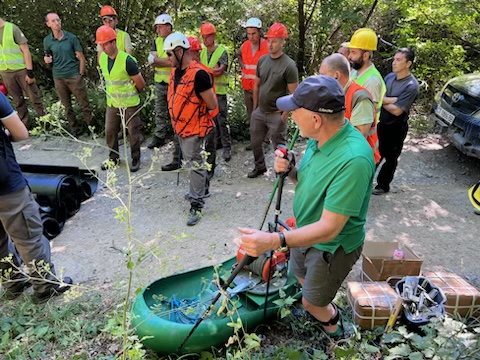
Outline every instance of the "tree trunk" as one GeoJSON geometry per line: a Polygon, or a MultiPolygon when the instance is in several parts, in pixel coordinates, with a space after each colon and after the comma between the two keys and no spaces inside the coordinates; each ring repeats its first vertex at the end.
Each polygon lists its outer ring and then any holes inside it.
{"type": "Polygon", "coordinates": [[[299,73],[300,79],[305,72],[305,65],[304,67],[305,59],[305,46],[306,26],[306,22],[304,10],[304,0],[298,0],[298,22],[299,40],[298,42],[299,46],[297,54],[297,66],[299,73]]]}
{"type": "Polygon", "coordinates": [[[371,8],[362,26],[362,27],[366,27],[378,3],[378,0],[375,0],[373,3],[371,8]]]}

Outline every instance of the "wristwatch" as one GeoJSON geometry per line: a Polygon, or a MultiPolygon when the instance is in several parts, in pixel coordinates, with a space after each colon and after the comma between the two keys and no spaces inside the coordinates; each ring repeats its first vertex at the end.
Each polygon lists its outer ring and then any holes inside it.
{"type": "Polygon", "coordinates": [[[288,247],[287,243],[286,242],[285,236],[283,232],[279,232],[278,235],[279,233],[280,242],[281,246],[279,247],[283,248],[288,247]]]}

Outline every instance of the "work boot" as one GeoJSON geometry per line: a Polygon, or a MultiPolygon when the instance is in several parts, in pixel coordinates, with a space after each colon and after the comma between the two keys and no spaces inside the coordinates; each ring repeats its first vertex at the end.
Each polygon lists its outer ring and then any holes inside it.
{"type": "Polygon", "coordinates": [[[224,149],[223,152],[223,157],[226,162],[229,162],[231,159],[231,150],[229,149],[224,149]]]}
{"type": "Polygon", "coordinates": [[[139,170],[140,166],[140,159],[132,159],[131,165],[130,168],[130,172],[135,172],[139,170]]]}
{"type": "Polygon", "coordinates": [[[117,168],[120,163],[120,159],[118,158],[115,159],[109,159],[104,161],[101,166],[101,170],[105,170],[117,168]]]}
{"type": "Polygon", "coordinates": [[[248,178],[255,178],[261,175],[267,171],[267,169],[265,168],[260,169],[256,168],[255,167],[252,171],[247,174],[248,178]]]}
{"type": "Polygon", "coordinates": [[[200,220],[202,215],[202,210],[200,209],[198,209],[192,206],[190,209],[189,213],[190,213],[188,218],[187,221],[187,226],[193,226],[197,224],[200,220]]]}
{"type": "Polygon", "coordinates": [[[6,300],[13,300],[19,296],[28,288],[32,285],[30,282],[21,280],[23,281],[20,281],[16,282],[6,290],[4,291],[3,296],[6,300]]]}
{"type": "Polygon", "coordinates": [[[44,291],[42,292],[34,292],[32,299],[33,303],[38,304],[44,303],[48,301],[53,297],[58,296],[62,294],[70,289],[72,284],[73,284],[73,280],[69,277],[64,277],[62,283],[58,284],[53,284],[44,291]]]}
{"type": "Polygon", "coordinates": [[[147,146],[150,149],[158,148],[163,146],[165,143],[166,142],[165,139],[154,136],[151,141],[147,146]]]}
{"type": "Polygon", "coordinates": [[[384,189],[377,185],[372,191],[372,194],[375,195],[382,195],[388,193],[386,192],[390,192],[388,190],[384,190],[384,189]]]}
{"type": "Polygon", "coordinates": [[[179,169],[181,167],[177,162],[174,162],[161,166],[161,170],[164,171],[173,171],[179,169]]]}

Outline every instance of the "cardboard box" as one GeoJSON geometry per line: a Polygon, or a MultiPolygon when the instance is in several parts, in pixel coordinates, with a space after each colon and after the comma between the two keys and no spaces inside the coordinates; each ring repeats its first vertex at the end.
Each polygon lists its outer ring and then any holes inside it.
{"type": "Polygon", "coordinates": [[[391,277],[397,281],[406,276],[416,276],[420,275],[423,260],[416,255],[409,247],[405,246],[401,247],[404,253],[404,260],[394,260],[393,255],[394,251],[400,248],[398,242],[365,242],[362,254],[362,281],[385,281],[391,277]]]}
{"type": "Polygon", "coordinates": [[[430,280],[432,284],[440,288],[444,293],[446,297],[445,308],[446,312],[452,315],[458,314],[462,317],[469,317],[478,311],[480,314],[480,291],[471,285],[465,280],[458,275],[453,273],[439,272],[427,272],[422,275],[430,280]]]}
{"type": "Polygon", "coordinates": [[[364,283],[358,282],[347,282],[347,298],[352,309],[354,322],[364,330],[386,325],[395,305],[398,296],[394,289],[390,287],[389,283],[385,282],[368,282],[364,283]]]}

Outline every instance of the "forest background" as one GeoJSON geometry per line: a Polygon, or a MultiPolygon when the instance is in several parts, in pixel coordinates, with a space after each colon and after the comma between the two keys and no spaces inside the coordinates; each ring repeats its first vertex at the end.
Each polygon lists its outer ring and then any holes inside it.
{"type": "MultiPolygon", "coordinates": [[[[0,0],[0,16],[18,25],[28,38],[33,59],[35,76],[43,92],[44,101],[47,107],[56,100],[51,73],[43,62],[43,39],[50,31],[44,23],[44,17],[49,11],[57,12],[62,20],[62,27],[78,36],[83,47],[87,61],[87,75],[92,110],[97,119],[103,119],[105,106],[104,93],[96,63],[95,31],[102,24],[99,15],[100,6],[108,4],[113,6],[119,15],[119,28],[124,29],[130,34],[134,47],[134,55],[148,84],[153,84],[153,69],[146,60],[156,35],[153,24],[156,16],[165,12],[173,16],[174,30],[199,37],[199,27],[203,21],[213,22],[217,30],[217,41],[229,49],[231,79],[229,108],[232,137],[242,140],[245,136],[245,113],[239,80],[240,70],[235,54],[246,37],[243,26],[249,17],[257,17],[262,20],[265,33],[274,22],[283,22],[287,27],[290,35],[284,52],[295,60],[302,77],[315,74],[323,58],[336,51],[341,43],[349,40],[355,30],[362,27],[369,27],[375,30],[379,37],[378,51],[374,54],[374,63],[383,75],[390,73],[392,57],[398,47],[411,47],[417,52],[413,72],[421,84],[421,96],[417,103],[416,112],[426,114],[430,113],[433,96],[450,77],[478,70],[480,62],[480,8],[477,1],[469,0],[346,0],[270,0],[260,1],[178,0],[162,2],[129,0],[119,0],[101,4],[94,1],[46,0],[0,0]]],[[[142,109],[142,117],[148,130],[153,124],[153,102],[142,109]]]]}
{"type": "MultiPolygon", "coordinates": [[[[146,60],[156,35],[153,24],[156,16],[165,12],[171,15],[175,24],[174,30],[198,36],[200,24],[205,21],[213,22],[217,29],[217,42],[227,46],[230,56],[229,121],[233,138],[241,141],[247,136],[246,115],[239,80],[240,68],[234,55],[246,37],[243,25],[249,17],[260,17],[265,33],[274,22],[283,22],[290,33],[284,52],[295,60],[302,77],[316,73],[323,58],[336,51],[341,43],[348,41],[356,29],[366,26],[374,29],[379,37],[378,51],[374,54],[374,62],[383,76],[390,72],[392,57],[398,47],[413,47],[417,57],[412,71],[421,85],[421,95],[416,104],[411,118],[412,130],[420,130],[425,127],[434,95],[450,77],[479,70],[480,60],[480,5],[474,0],[307,0],[220,1],[212,0],[195,1],[191,0],[162,2],[124,0],[101,4],[94,1],[76,0],[0,0],[0,17],[18,25],[28,39],[34,63],[34,74],[41,88],[45,107],[52,108],[57,101],[50,72],[43,63],[43,38],[50,33],[44,22],[44,16],[49,12],[56,12],[61,16],[63,29],[76,34],[84,48],[87,64],[87,76],[90,104],[95,117],[101,125],[105,111],[105,94],[96,62],[95,30],[102,24],[99,15],[100,6],[111,4],[119,15],[119,29],[125,29],[130,35],[134,45],[134,55],[150,88],[141,97],[148,100],[153,92],[153,69],[146,60]]],[[[64,358],[68,359],[157,358],[153,353],[146,354],[131,329],[127,329],[126,312],[130,299],[127,295],[124,304],[118,304],[116,298],[87,295],[91,298],[43,307],[34,306],[29,301],[4,303],[0,304],[0,357],[10,359],[64,358]]],[[[390,358],[432,358],[430,349],[412,352],[430,344],[437,344],[445,356],[440,358],[478,358],[480,346],[472,346],[471,341],[479,341],[478,331],[475,340],[470,339],[471,334],[454,329],[448,322],[445,328],[418,336],[400,329],[387,345],[390,358]]],[[[310,351],[317,345],[318,333],[303,324],[294,323],[293,333],[274,326],[273,331],[285,332],[285,337],[271,336],[276,339],[270,353],[250,354],[240,351],[243,358],[259,359],[268,358],[308,358],[323,359],[325,355],[310,351]],[[306,339],[301,343],[296,343],[287,349],[283,344],[296,338],[306,339]]],[[[380,358],[377,333],[366,332],[353,348],[336,347],[337,358],[380,358]]],[[[148,102],[142,109],[142,116],[147,130],[153,127],[153,101],[148,102]]],[[[106,292],[121,292],[124,284],[115,284],[101,286],[106,292]]],[[[461,164],[466,160],[455,157],[453,162],[461,164]]]]}

